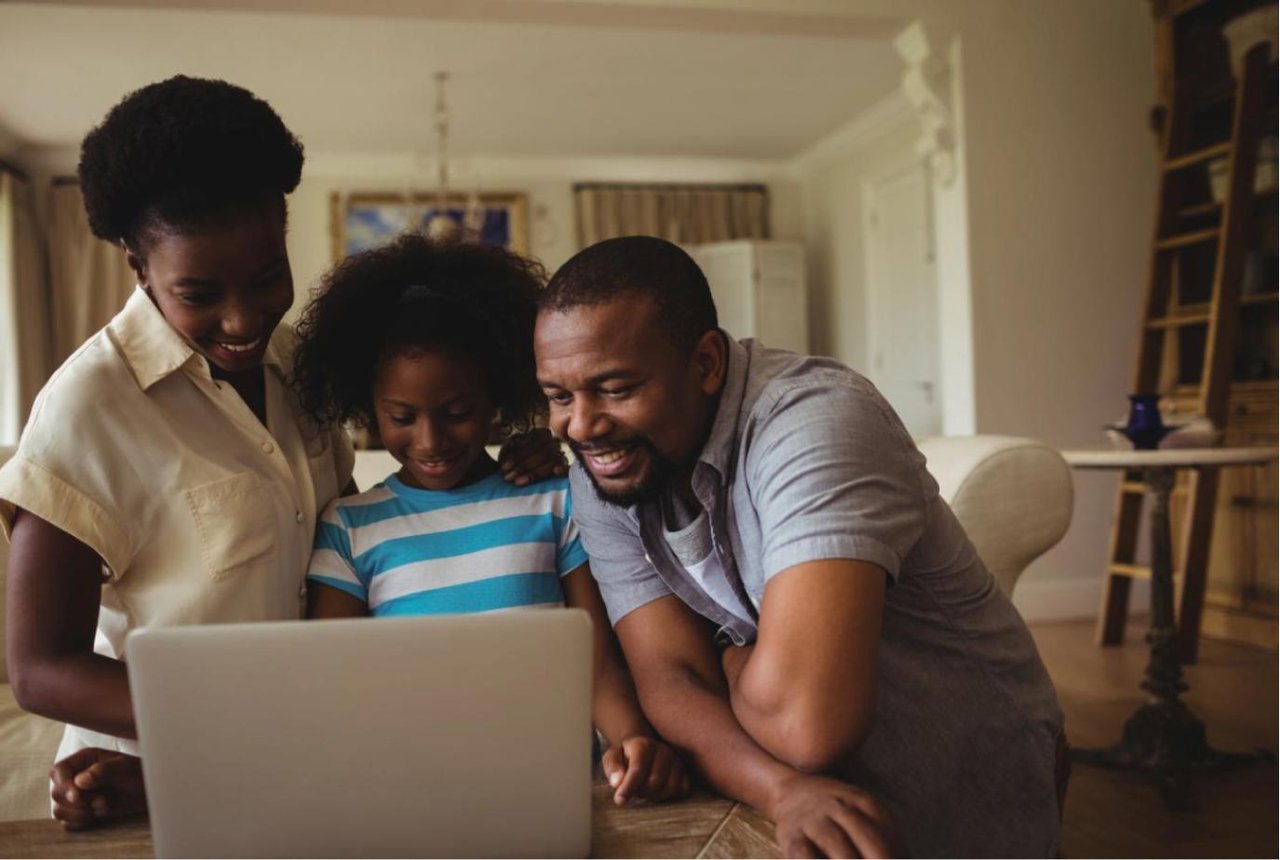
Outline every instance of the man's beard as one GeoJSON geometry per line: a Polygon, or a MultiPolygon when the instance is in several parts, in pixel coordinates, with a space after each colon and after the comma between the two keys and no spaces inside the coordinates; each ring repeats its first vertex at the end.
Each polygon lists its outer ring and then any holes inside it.
{"type": "MultiPolygon", "coordinates": [[[[628,441],[630,444],[647,452],[648,466],[639,484],[626,490],[615,492],[607,491],[601,486],[592,470],[583,463],[583,468],[589,478],[598,498],[605,503],[621,507],[631,507],[641,504],[657,501],[668,483],[675,470],[674,464],[659,454],[652,442],[644,437],[638,436],[628,441]]],[[[576,442],[568,441],[569,447],[580,462],[584,459],[583,449],[576,442]]]]}

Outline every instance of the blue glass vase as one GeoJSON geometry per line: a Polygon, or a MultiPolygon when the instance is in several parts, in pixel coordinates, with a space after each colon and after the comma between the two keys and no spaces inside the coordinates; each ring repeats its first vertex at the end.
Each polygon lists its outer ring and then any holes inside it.
{"type": "Polygon", "coordinates": [[[1133,444],[1136,450],[1155,450],[1164,436],[1174,429],[1163,424],[1158,404],[1158,396],[1154,394],[1133,394],[1129,396],[1131,404],[1128,420],[1122,431],[1133,444]]]}

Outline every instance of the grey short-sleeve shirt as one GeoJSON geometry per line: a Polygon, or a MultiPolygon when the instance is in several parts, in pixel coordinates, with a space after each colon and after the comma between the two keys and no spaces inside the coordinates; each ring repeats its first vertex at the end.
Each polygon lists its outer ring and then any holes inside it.
{"type": "Polygon", "coordinates": [[[1054,690],[1023,621],[994,583],[925,467],[925,461],[893,410],[868,380],[834,361],[788,353],[730,339],[729,371],[714,423],[693,475],[694,490],[710,520],[713,547],[734,588],[741,591],[735,613],[701,590],[666,543],[658,504],[623,509],[602,503],[578,465],[572,472],[575,514],[612,622],[657,598],[673,593],[719,626],[718,642],[740,644],[755,641],[756,613],[769,578],[797,564],[839,557],[875,563],[889,576],[878,662],[876,724],[848,768],[845,777],[881,796],[895,813],[914,855],[1048,856],[1057,851],[1058,815],[1053,774],[1054,745],[1063,725],[1054,690]]]}

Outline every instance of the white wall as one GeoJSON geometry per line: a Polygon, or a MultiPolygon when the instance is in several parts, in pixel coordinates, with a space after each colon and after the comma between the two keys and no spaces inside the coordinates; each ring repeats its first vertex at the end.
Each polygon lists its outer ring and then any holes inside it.
{"type": "MultiPolygon", "coordinates": [[[[1100,425],[1123,415],[1136,364],[1141,303],[1145,289],[1157,180],[1155,142],[1145,120],[1155,97],[1153,26],[1148,4],[1123,0],[1073,0],[1069,3],[996,0],[974,6],[974,16],[961,24],[971,266],[976,430],[983,433],[1008,433],[1041,438],[1063,449],[1105,446],[1100,425]]],[[[1097,608],[1114,504],[1115,477],[1077,474],[1075,518],[1065,541],[1030,568],[1019,587],[1025,610],[1092,615],[1097,608]]]]}

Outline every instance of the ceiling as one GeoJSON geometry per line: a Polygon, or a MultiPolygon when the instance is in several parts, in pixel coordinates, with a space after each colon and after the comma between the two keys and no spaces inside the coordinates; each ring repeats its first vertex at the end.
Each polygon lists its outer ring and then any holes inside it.
{"type": "Polygon", "coordinates": [[[468,0],[244,0],[216,3],[197,0],[103,1],[92,3],[0,3],[0,127],[31,148],[73,147],[125,92],[176,73],[223,78],[248,87],[271,103],[313,154],[433,152],[433,73],[449,71],[452,152],[510,156],[605,155],[783,159],[794,157],[892,92],[903,73],[891,37],[907,23],[893,0],[468,0]]]}

